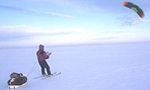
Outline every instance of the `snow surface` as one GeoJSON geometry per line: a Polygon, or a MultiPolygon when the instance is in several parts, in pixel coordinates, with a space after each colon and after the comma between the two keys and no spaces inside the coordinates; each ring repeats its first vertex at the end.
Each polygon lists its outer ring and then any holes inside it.
{"type": "Polygon", "coordinates": [[[52,54],[48,62],[51,67],[52,72],[59,71],[63,73],[56,77],[51,78],[42,80],[40,79],[34,79],[34,77],[40,76],[40,68],[37,62],[36,55],[37,47],[23,48],[1,48],[1,52],[0,57],[1,57],[0,64],[1,71],[0,78],[0,90],[8,90],[7,86],[7,82],[9,78],[10,73],[15,72],[19,72],[28,75],[28,83],[24,86],[17,89],[20,90],[150,90],[150,42],[136,42],[132,43],[126,43],[106,44],[84,45],[61,46],[46,46],[44,50],[52,52],[52,54]]]}

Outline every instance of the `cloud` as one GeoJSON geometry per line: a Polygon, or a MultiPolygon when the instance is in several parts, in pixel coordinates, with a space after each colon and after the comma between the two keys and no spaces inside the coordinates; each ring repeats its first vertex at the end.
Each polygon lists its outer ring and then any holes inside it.
{"type": "Polygon", "coordinates": [[[71,15],[57,12],[41,11],[33,9],[22,8],[14,6],[2,5],[0,5],[0,8],[4,9],[17,11],[22,12],[31,13],[37,15],[44,15],[48,16],[57,17],[69,18],[73,18],[73,16],[71,15]]]}
{"type": "Polygon", "coordinates": [[[85,29],[79,28],[67,28],[69,29],[63,28],[65,29],[61,28],[49,29],[44,29],[44,30],[39,28],[29,27],[25,25],[17,25],[11,26],[11,25],[9,26],[0,26],[0,42],[1,46],[5,46],[14,45],[15,47],[15,43],[17,45],[33,45],[41,43],[49,44],[53,45],[60,44],[66,44],[77,43],[81,43],[90,42],[92,37],[95,35],[90,32],[83,30],[85,29]]]}
{"type": "Polygon", "coordinates": [[[74,33],[75,33],[75,31],[69,30],[63,29],[65,30],[59,29],[51,29],[53,28],[45,30],[44,28],[44,30],[40,28],[31,27],[24,25],[10,25],[6,26],[0,26],[0,41],[6,41],[17,40],[30,38],[34,37],[38,37],[51,36],[51,37],[54,36],[68,35],[74,33]]]}
{"type": "Polygon", "coordinates": [[[25,46],[36,45],[40,43],[42,43],[48,45],[53,45],[72,44],[85,44],[94,43],[119,42],[138,41],[146,40],[150,40],[150,34],[148,31],[144,31],[140,29],[139,28],[139,31],[137,27],[127,28],[123,31],[119,31],[99,32],[91,31],[86,28],[80,28],[82,27],[74,28],[49,28],[42,30],[44,29],[39,28],[31,27],[24,25],[17,25],[11,26],[11,25],[9,26],[0,26],[0,46],[14,46],[16,45],[21,46],[25,46]]]}

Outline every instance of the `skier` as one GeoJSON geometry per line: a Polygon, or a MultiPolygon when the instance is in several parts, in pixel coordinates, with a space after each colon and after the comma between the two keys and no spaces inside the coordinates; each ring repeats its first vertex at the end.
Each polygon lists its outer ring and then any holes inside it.
{"type": "Polygon", "coordinates": [[[47,52],[47,54],[44,50],[44,45],[39,45],[39,49],[36,54],[37,56],[38,61],[41,68],[41,71],[42,75],[46,76],[44,75],[46,75],[45,70],[46,69],[47,70],[47,74],[50,75],[51,75],[50,67],[49,66],[47,62],[46,63],[46,59],[48,59],[51,54],[52,53],[47,52]]]}

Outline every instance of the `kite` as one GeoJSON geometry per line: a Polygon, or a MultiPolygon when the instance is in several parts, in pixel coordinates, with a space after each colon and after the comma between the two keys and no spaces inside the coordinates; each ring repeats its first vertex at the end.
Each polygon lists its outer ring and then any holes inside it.
{"type": "Polygon", "coordinates": [[[131,9],[136,12],[139,16],[140,18],[144,18],[144,13],[142,9],[137,5],[134,4],[130,2],[124,2],[123,5],[124,6],[131,9]]]}

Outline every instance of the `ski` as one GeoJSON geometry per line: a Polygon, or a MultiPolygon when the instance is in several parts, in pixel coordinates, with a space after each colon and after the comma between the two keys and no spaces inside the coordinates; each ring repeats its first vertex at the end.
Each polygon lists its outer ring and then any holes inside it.
{"type": "Polygon", "coordinates": [[[41,78],[42,80],[45,79],[57,76],[61,74],[61,72],[56,72],[50,75],[48,75],[46,76],[41,78]]]}
{"type": "Polygon", "coordinates": [[[61,74],[61,72],[56,72],[52,73],[52,75],[43,75],[35,77],[33,79],[46,78],[52,76],[54,76],[58,74],[61,74]]]}
{"type": "MultiPolygon", "coordinates": [[[[43,78],[48,76],[50,75],[43,75],[35,77],[33,79],[43,78]]],[[[54,72],[53,74],[54,74],[58,72],[54,72]]]]}

